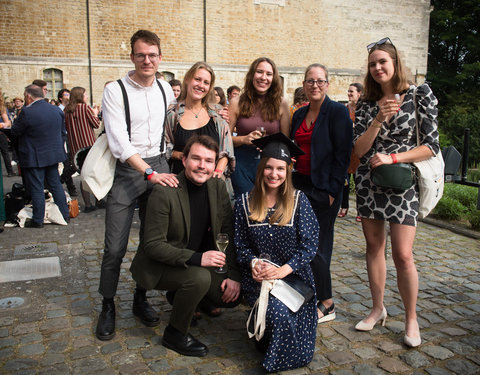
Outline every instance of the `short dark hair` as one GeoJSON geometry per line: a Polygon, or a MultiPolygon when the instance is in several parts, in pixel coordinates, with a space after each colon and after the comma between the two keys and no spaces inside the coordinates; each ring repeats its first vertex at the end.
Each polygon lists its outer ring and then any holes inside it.
{"type": "Polygon", "coordinates": [[[176,86],[180,86],[181,88],[181,81],[177,79],[171,79],[169,82],[169,83],[171,87],[176,86]]]}
{"type": "Polygon", "coordinates": [[[25,93],[29,95],[33,98],[37,99],[42,98],[44,98],[44,94],[42,89],[43,88],[39,86],[34,84],[32,84],[25,87],[25,93]]]}
{"type": "Polygon", "coordinates": [[[134,47],[135,43],[139,40],[141,40],[146,43],[152,45],[156,45],[158,48],[160,56],[161,54],[160,40],[159,38],[156,34],[148,30],[139,30],[133,34],[130,40],[131,46],[131,53],[133,56],[134,52],[134,47]]]}
{"type": "Polygon", "coordinates": [[[241,90],[238,86],[234,85],[233,85],[229,87],[228,86],[227,92],[227,96],[231,96],[230,95],[234,90],[241,91],[241,90]]]}
{"type": "Polygon", "coordinates": [[[363,91],[363,85],[360,83],[352,83],[348,86],[352,86],[356,88],[357,90],[357,92],[362,93],[363,91]]]}
{"type": "Polygon", "coordinates": [[[32,83],[32,85],[34,85],[38,86],[42,88],[46,86],[47,86],[47,82],[43,80],[39,79],[35,79],[32,83]]]}
{"type": "Polygon", "coordinates": [[[210,150],[215,151],[216,156],[215,159],[217,160],[218,159],[219,151],[219,147],[217,142],[211,137],[207,135],[200,135],[197,134],[193,135],[188,139],[186,144],[183,150],[183,155],[186,159],[188,157],[190,150],[194,143],[195,144],[199,144],[210,150]]]}
{"type": "Polygon", "coordinates": [[[70,93],[70,90],[69,90],[65,88],[64,88],[60,90],[57,95],[58,100],[61,101],[64,93],[66,92],[70,93]]]}

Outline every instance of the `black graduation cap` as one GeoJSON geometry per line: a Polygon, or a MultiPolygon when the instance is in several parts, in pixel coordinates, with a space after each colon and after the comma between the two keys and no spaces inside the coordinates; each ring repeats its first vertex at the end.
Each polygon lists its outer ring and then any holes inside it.
{"type": "Polygon", "coordinates": [[[269,135],[252,141],[253,144],[262,150],[261,157],[263,158],[267,158],[271,157],[276,159],[286,161],[289,165],[291,162],[291,158],[294,157],[305,154],[302,150],[287,137],[282,133],[280,132],[275,134],[269,135]]]}

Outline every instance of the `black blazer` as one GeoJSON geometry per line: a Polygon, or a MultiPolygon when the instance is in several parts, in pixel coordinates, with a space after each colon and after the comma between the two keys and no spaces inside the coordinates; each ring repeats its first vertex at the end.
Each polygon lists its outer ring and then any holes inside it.
{"type": "MultiPolygon", "coordinates": [[[[322,104],[319,115],[315,123],[312,135],[311,152],[311,179],[314,186],[318,189],[326,191],[330,195],[335,198],[341,193],[350,159],[352,147],[353,131],[353,125],[347,109],[343,104],[333,101],[326,95],[322,104]]],[[[309,109],[309,105],[299,108],[293,115],[292,122],[291,139],[295,139],[295,133],[299,128],[305,117],[309,109]]]]}

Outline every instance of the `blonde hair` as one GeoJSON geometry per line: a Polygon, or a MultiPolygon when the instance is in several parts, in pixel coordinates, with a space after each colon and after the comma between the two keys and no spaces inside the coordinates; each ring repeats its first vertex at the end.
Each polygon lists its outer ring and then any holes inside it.
{"type": "MultiPolygon", "coordinates": [[[[290,222],[294,212],[294,196],[295,190],[292,181],[292,165],[287,165],[287,169],[286,178],[282,185],[279,187],[277,201],[277,206],[274,213],[269,220],[270,225],[275,223],[281,226],[285,226],[290,222]]],[[[253,188],[249,200],[249,206],[250,212],[249,219],[258,222],[263,222],[267,216],[268,208],[266,204],[266,190],[264,180],[264,170],[267,163],[270,158],[262,158],[259,163],[257,170],[254,187],[253,188]]]]}
{"type": "Polygon", "coordinates": [[[207,108],[208,103],[215,102],[215,97],[213,92],[214,88],[215,80],[215,74],[212,68],[205,62],[197,62],[188,70],[184,77],[180,95],[178,99],[179,102],[185,100],[187,96],[188,84],[196,74],[198,70],[203,69],[207,71],[211,75],[209,91],[207,93],[202,99],[202,105],[207,108]]]}

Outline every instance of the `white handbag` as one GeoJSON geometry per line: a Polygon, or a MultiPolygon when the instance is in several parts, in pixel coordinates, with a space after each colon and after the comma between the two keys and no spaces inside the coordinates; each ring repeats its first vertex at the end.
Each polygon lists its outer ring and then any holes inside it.
{"type": "MultiPolygon", "coordinates": [[[[439,151],[436,155],[422,161],[413,163],[416,168],[417,179],[419,188],[419,208],[418,215],[420,219],[426,217],[434,208],[443,195],[444,185],[444,163],[441,151],[439,151]]],[[[418,111],[417,107],[416,88],[414,94],[414,98],[416,122],[416,128],[417,146],[420,146],[419,128],[418,111]]]]}
{"type": "Polygon", "coordinates": [[[81,179],[84,189],[94,194],[97,199],[100,200],[106,196],[110,190],[113,184],[115,169],[116,165],[116,161],[109,148],[106,134],[105,133],[99,136],[99,137],[91,148],[86,157],[81,170],[81,179]]]}

